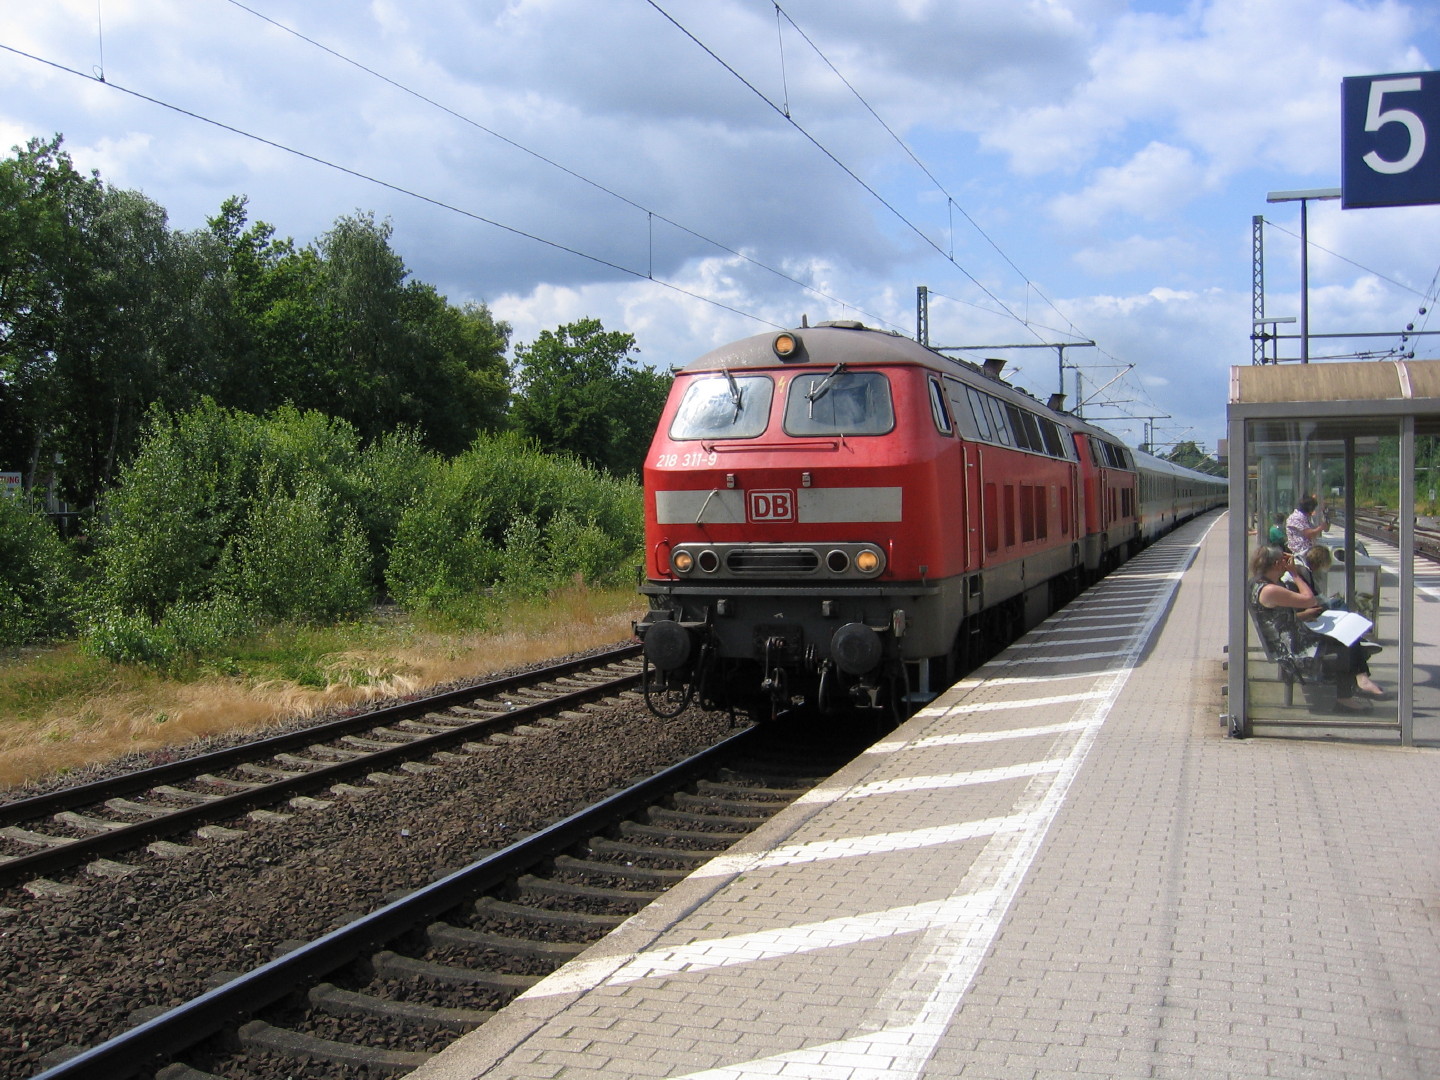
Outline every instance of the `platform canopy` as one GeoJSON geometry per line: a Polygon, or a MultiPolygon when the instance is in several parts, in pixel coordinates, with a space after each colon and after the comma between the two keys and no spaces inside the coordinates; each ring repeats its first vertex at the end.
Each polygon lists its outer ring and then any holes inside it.
{"type": "MultiPolygon", "coordinates": [[[[1398,553],[1413,550],[1417,524],[1428,527],[1440,506],[1440,360],[1390,360],[1237,366],[1231,369],[1229,405],[1231,544],[1229,727],[1233,735],[1291,734],[1440,745],[1440,616],[1423,607],[1426,624],[1416,640],[1417,584],[1413,560],[1398,553]],[[1335,679],[1307,683],[1260,641],[1247,605],[1250,560],[1278,517],[1288,517],[1306,495],[1314,495],[1331,527],[1318,539],[1334,556],[1334,566],[1319,583],[1322,595],[1333,585],[1333,603],[1367,615],[1374,625],[1367,639],[1383,647],[1370,663],[1373,678],[1387,690],[1385,698],[1367,699],[1369,713],[1359,714],[1337,707],[1335,679]],[[1367,523],[1378,523],[1381,533],[1367,532],[1367,523]]],[[[1417,586],[1440,601],[1440,580],[1417,586]]]]}

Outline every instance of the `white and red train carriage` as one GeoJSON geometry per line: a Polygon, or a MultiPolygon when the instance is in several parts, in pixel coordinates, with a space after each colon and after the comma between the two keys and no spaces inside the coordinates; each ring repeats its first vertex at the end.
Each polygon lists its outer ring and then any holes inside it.
{"type": "Polygon", "coordinates": [[[1046,616],[1165,527],[1226,500],[1224,481],[1163,465],[1149,505],[1146,472],[1152,462],[1101,430],[1053,409],[999,379],[998,370],[948,358],[904,337],[847,322],[745,338],[703,356],[679,371],[645,463],[647,616],[635,626],[654,672],[649,683],[657,712],[682,707],[697,693],[704,702],[769,715],[802,700],[821,708],[886,707],[900,714],[1046,616]],[[1182,477],[1195,491],[1181,496],[1182,477]]]}

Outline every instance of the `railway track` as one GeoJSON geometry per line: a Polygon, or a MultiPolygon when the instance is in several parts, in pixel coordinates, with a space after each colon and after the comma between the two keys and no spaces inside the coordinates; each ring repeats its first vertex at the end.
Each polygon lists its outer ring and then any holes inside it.
{"type": "Polygon", "coordinates": [[[116,777],[0,805],[0,890],[21,886],[36,897],[71,888],[51,877],[83,870],[112,878],[131,872],[134,858],[175,856],[188,849],[175,838],[222,839],[232,834],[235,820],[273,821],[315,804],[316,795],[342,795],[362,784],[392,782],[407,773],[436,767],[426,759],[477,747],[485,740],[523,729],[537,718],[615,696],[640,684],[639,646],[627,645],[597,656],[566,662],[116,777]]]}
{"type": "MultiPolygon", "coordinates": [[[[1357,534],[1386,540],[1392,543],[1398,543],[1399,533],[1399,518],[1397,512],[1368,508],[1357,509],[1355,525],[1357,534]]],[[[1415,526],[1415,553],[1434,561],[1440,561],[1440,523],[1429,517],[1422,516],[1417,519],[1415,526]]]]}
{"type": "Polygon", "coordinates": [[[134,1028],[43,1072],[37,1080],[116,1080],[137,1075],[167,1080],[279,1077],[314,1080],[338,1077],[402,1075],[462,1033],[481,1025],[511,998],[524,991],[828,775],[863,746],[863,739],[820,756],[813,738],[789,747],[776,741],[794,734],[747,728],[711,748],[406,896],[228,981],[173,1010],[136,1016],[134,1028]]]}

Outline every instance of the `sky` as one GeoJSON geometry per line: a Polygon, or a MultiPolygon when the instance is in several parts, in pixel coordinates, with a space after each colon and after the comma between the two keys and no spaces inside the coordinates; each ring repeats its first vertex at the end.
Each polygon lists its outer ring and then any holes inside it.
{"type": "MultiPolygon", "coordinates": [[[[175,230],[201,229],[228,196],[245,195],[251,216],[305,245],[347,214],[370,213],[393,228],[391,243],[413,275],[457,303],[481,301],[513,327],[512,346],[582,317],[634,335],[637,360],[664,370],[748,335],[840,318],[915,337],[918,287],[927,288],[929,342],[971,360],[1003,356],[1008,379],[1043,400],[1060,387],[1085,416],[1135,445],[1193,440],[1211,452],[1224,437],[1229,368],[1252,363],[1253,219],[1263,214],[1264,315],[1291,318],[1300,313],[1300,204],[1266,201],[1271,192],[1340,187],[1340,84],[1344,77],[1431,70],[1440,60],[1440,6],[1418,0],[749,0],[0,0],[0,151],[59,133],[77,166],[158,202],[175,230]]],[[[1362,209],[1308,203],[1310,357],[1440,356],[1440,336],[1399,339],[1403,328],[1428,329],[1440,271],[1440,205],[1362,209]]],[[[1282,340],[1281,357],[1299,356],[1298,341],[1282,340]]]]}

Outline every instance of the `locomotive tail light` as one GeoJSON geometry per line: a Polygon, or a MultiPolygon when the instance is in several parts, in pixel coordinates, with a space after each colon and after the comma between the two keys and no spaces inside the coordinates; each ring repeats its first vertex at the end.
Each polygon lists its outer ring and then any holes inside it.
{"type": "Polygon", "coordinates": [[[690,551],[678,550],[671,553],[671,566],[677,573],[688,574],[694,569],[695,559],[690,551]]]}
{"type": "Polygon", "coordinates": [[[720,562],[719,555],[713,550],[709,549],[705,549],[698,554],[697,561],[701,570],[706,573],[713,573],[719,568],[720,562]]]}
{"type": "Polygon", "coordinates": [[[876,574],[883,568],[883,559],[878,551],[866,548],[856,554],[854,562],[856,569],[860,572],[866,574],[876,574]]]}
{"type": "Polygon", "coordinates": [[[787,359],[795,355],[799,349],[799,340],[791,333],[779,333],[772,341],[772,348],[779,359],[787,359]]]}
{"type": "Polygon", "coordinates": [[[839,574],[843,573],[850,567],[850,556],[843,550],[837,549],[829,552],[826,557],[826,566],[832,573],[839,574]]]}

